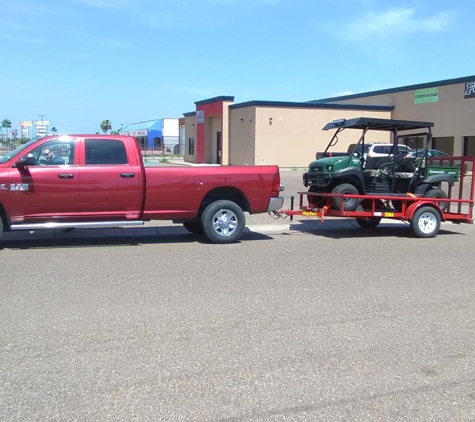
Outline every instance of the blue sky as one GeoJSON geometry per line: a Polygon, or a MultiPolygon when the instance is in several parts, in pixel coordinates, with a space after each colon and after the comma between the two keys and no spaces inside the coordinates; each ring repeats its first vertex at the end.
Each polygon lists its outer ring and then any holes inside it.
{"type": "Polygon", "coordinates": [[[303,101],[460,77],[475,75],[475,32],[472,18],[475,14],[475,2],[429,0],[92,0],[14,0],[0,4],[1,69],[0,74],[0,121],[7,117],[17,129],[19,121],[39,119],[39,113],[62,133],[93,133],[100,130],[100,121],[110,119],[114,130],[129,123],[166,117],[182,117],[183,113],[195,110],[194,102],[221,95],[234,96],[236,103],[252,100],[303,101]]]}

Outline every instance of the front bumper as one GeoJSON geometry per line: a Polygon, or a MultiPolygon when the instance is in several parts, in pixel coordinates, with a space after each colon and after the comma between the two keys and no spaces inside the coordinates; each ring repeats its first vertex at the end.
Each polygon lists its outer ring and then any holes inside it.
{"type": "Polygon", "coordinates": [[[279,210],[282,208],[284,202],[284,198],[282,197],[274,197],[270,198],[268,207],[267,212],[271,212],[279,210]]]}
{"type": "Polygon", "coordinates": [[[332,180],[332,175],[329,173],[319,172],[315,172],[313,173],[305,173],[303,176],[303,185],[306,187],[314,186],[322,188],[324,188],[330,185],[332,180]]]}

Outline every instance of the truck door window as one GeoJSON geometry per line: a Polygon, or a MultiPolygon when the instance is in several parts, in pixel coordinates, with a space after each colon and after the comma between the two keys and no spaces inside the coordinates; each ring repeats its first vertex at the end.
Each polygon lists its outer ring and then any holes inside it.
{"type": "Polygon", "coordinates": [[[52,140],[41,145],[30,152],[28,156],[33,158],[35,163],[34,165],[74,165],[75,144],[74,140],[65,141],[52,140]]]}
{"type": "Polygon", "coordinates": [[[124,143],[119,140],[109,140],[101,139],[97,140],[91,139],[85,139],[85,152],[86,156],[85,165],[104,165],[108,164],[112,165],[123,164],[128,164],[126,149],[124,143]]]}

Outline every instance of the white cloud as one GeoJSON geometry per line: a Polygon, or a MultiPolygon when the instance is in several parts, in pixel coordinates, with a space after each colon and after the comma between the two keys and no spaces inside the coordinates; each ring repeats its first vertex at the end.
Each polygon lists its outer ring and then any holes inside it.
{"type": "Polygon", "coordinates": [[[126,0],[78,0],[78,2],[94,8],[105,9],[114,9],[121,8],[128,5],[130,2],[126,0]]]}
{"type": "Polygon", "coordinates": [[[448,28],[451,24],[455,15],[450,12],[440,12],[432,16],[418,17],[414,9],[406,8],[400,8],[398,9],[391,9],[382,13],[368,12],[363,16],[357,17],[355,21],[343,26],[343,30],[337,32],[331,29],[334,35],[344,40],[357,42],[378,37],[386,38],[403,37],[416,32],[439,32],[448,28]]]}

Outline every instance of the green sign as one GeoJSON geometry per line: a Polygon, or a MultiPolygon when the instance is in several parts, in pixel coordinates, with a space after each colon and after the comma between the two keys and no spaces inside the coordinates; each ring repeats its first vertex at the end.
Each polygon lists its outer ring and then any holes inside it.
{"type": "Polygon", "coordinates": [[[436,88],[432,88],[422,89],[416,90],[414,94],[414,104],[418,104],[431,103],[438,102],[439,89],[437,86],[436,88]]]}

